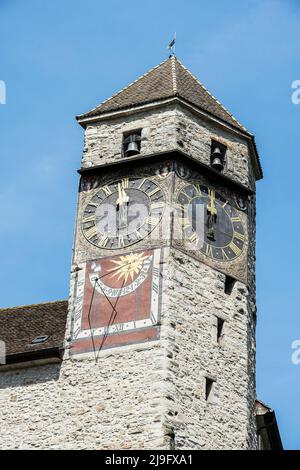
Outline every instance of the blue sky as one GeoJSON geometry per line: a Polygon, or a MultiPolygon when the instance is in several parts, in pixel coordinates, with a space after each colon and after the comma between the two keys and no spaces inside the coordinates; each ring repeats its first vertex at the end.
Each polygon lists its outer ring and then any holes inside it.
{"type": "Polygon", "coordinates": [[[248,129],[255,134],[266,178],[258,184],[257,289],[258,293],[257,384],[259,397],[275,408],[285,448],[300,449],[300,367],[291,363],[291,343],[300,337],[299,278],[300,254],[299,245],[300,164],[298,139],[300,123],[300,107],[291,103],[291,82],[300,78],[299,56],[300,46],[300,2],[296,0],[163,0],[136,0],[103,2],[95,0],[0,0],[0,79],[5,81],[7,88],[7,105],[0,105],[0,136],[1,169],[0,203],[2,216],[1,245],[0,297],[2,307],[67,298],[71,252],[78,182],[76,171],[80,164],[84,133],[74,120],[74,116],[88,110],[166,58],[166,47],[176,30],[177,34],[177,56],[248,129]]]}

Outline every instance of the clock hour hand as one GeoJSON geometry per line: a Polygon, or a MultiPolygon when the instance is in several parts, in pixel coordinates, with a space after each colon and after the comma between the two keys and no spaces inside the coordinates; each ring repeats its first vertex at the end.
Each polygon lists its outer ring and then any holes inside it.
{"type": "Polygon", "coordinates": [[[207,207],[208,218],[207,222],[208,228],[207,236],[210,240],[215,241],[215,237],[214,224],[216,223],[217,215],[217,210],[215,204],[215,191],[210,189],[209,190],[209,195],[210,199],[208,204],[207,207]]]}
{"type": "Polygon", "coordinates": [[[210,200],[208,206],[207,204],[207,209],[208,213],[209,213],[213,216],[217,216],[217,210],[215,204],[215,191],[210,189],[209,190],[209,194],[210,200]]]}
{"type": "Polygon", "coordinates": [[[121,183],[118,183],[118,197],[116,202],[117,206],[117,210],[120,211],[119,219],[120,225],[125,224],[126,226],[127,222],[127,206],[129,202],[129,197],[123,188],[121,183]]]}

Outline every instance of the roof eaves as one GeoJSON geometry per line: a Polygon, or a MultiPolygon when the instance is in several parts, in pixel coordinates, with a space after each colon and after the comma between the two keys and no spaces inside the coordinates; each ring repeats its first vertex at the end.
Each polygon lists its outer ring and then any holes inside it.
{"type": "Polygon", "coordinates": [[[14,311],[21,310],[19,311],[29,308],[27,309],[38,307],[40,306],[51,305],[62,303],[68,303],[68,300],[64,299],[63,300],[59,300],[46,302],[36,303],[38,304],[23,305],[19,306],[9,307],[0,308],[0,315],[2,312],[9,311],[14,311]]]}
{"type": "Polygon", "coordinates": [[[150,104],[157,104],[162,103],[163,105],[165,101],[177,97],[173,94],[172,94],[153,100],[148,100],[135,103],[131,105],[121,106],[100,112],[95,112],[94,114],[90,115],[82,115],[76,116],[76,119],[80,124],[92,118],[102,117],[106,115],[109,115],[113,113],[120,112],[127,110],[131,110],[141,106],[144,106],[150,104]]]}
{"type": "Polygon", "coordinates": [[[200,80],[191,73],[189,69],[188,69],[182,64],[178,58],[176,58],[177,61],[184,70],[201,86],[211,97],[216,103],[219,106],[225,111],[228,116],[236,122],[238,127],[241,127],[244,131],[248,133],[248,130],[231,114],[228,109],[223,106],[217,99],[204,85],[200,80]]]}

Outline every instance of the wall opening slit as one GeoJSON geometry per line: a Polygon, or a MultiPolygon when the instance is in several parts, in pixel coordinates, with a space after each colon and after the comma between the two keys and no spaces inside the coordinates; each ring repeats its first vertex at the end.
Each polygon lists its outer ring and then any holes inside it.
{"type": "Polygon", "coordinates": [[[223,338],[224,334],[224,320],[218,317],[217,318],[217,341],[220,346],[222,343],[223,338]]]}
{"type": "Polygon", "coordinates": [[[236,281],[233,277],[226,275],[225,278],[224,290],[227,295],[231,295],[233,289],[236,281]]]}
{"type": "Polygon", "coordinates": [[[211,401],[213,394],[213,388],[215,381],[207,377],[205,379],[205,397],[206,401],[211,401]]]}

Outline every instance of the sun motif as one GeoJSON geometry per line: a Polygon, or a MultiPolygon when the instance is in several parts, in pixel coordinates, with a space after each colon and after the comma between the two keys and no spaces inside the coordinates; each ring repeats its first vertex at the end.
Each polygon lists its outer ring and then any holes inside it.
{"type": "Polygon", "coordinates": [[[138,274],[141,269],[143,265],[143,261],[147,259],[150,256],[144,255],[144,251],[143,253],[135,254],[132,253],[128,255],[124,256],[120,256],[120,260],[110,260],[118,267],[112,268],[109,272],[113,272],[112,277],[118,276],[118,280],[123,278],[125,284],[129,276],[133,280],[135,274],[138,274]]]}

